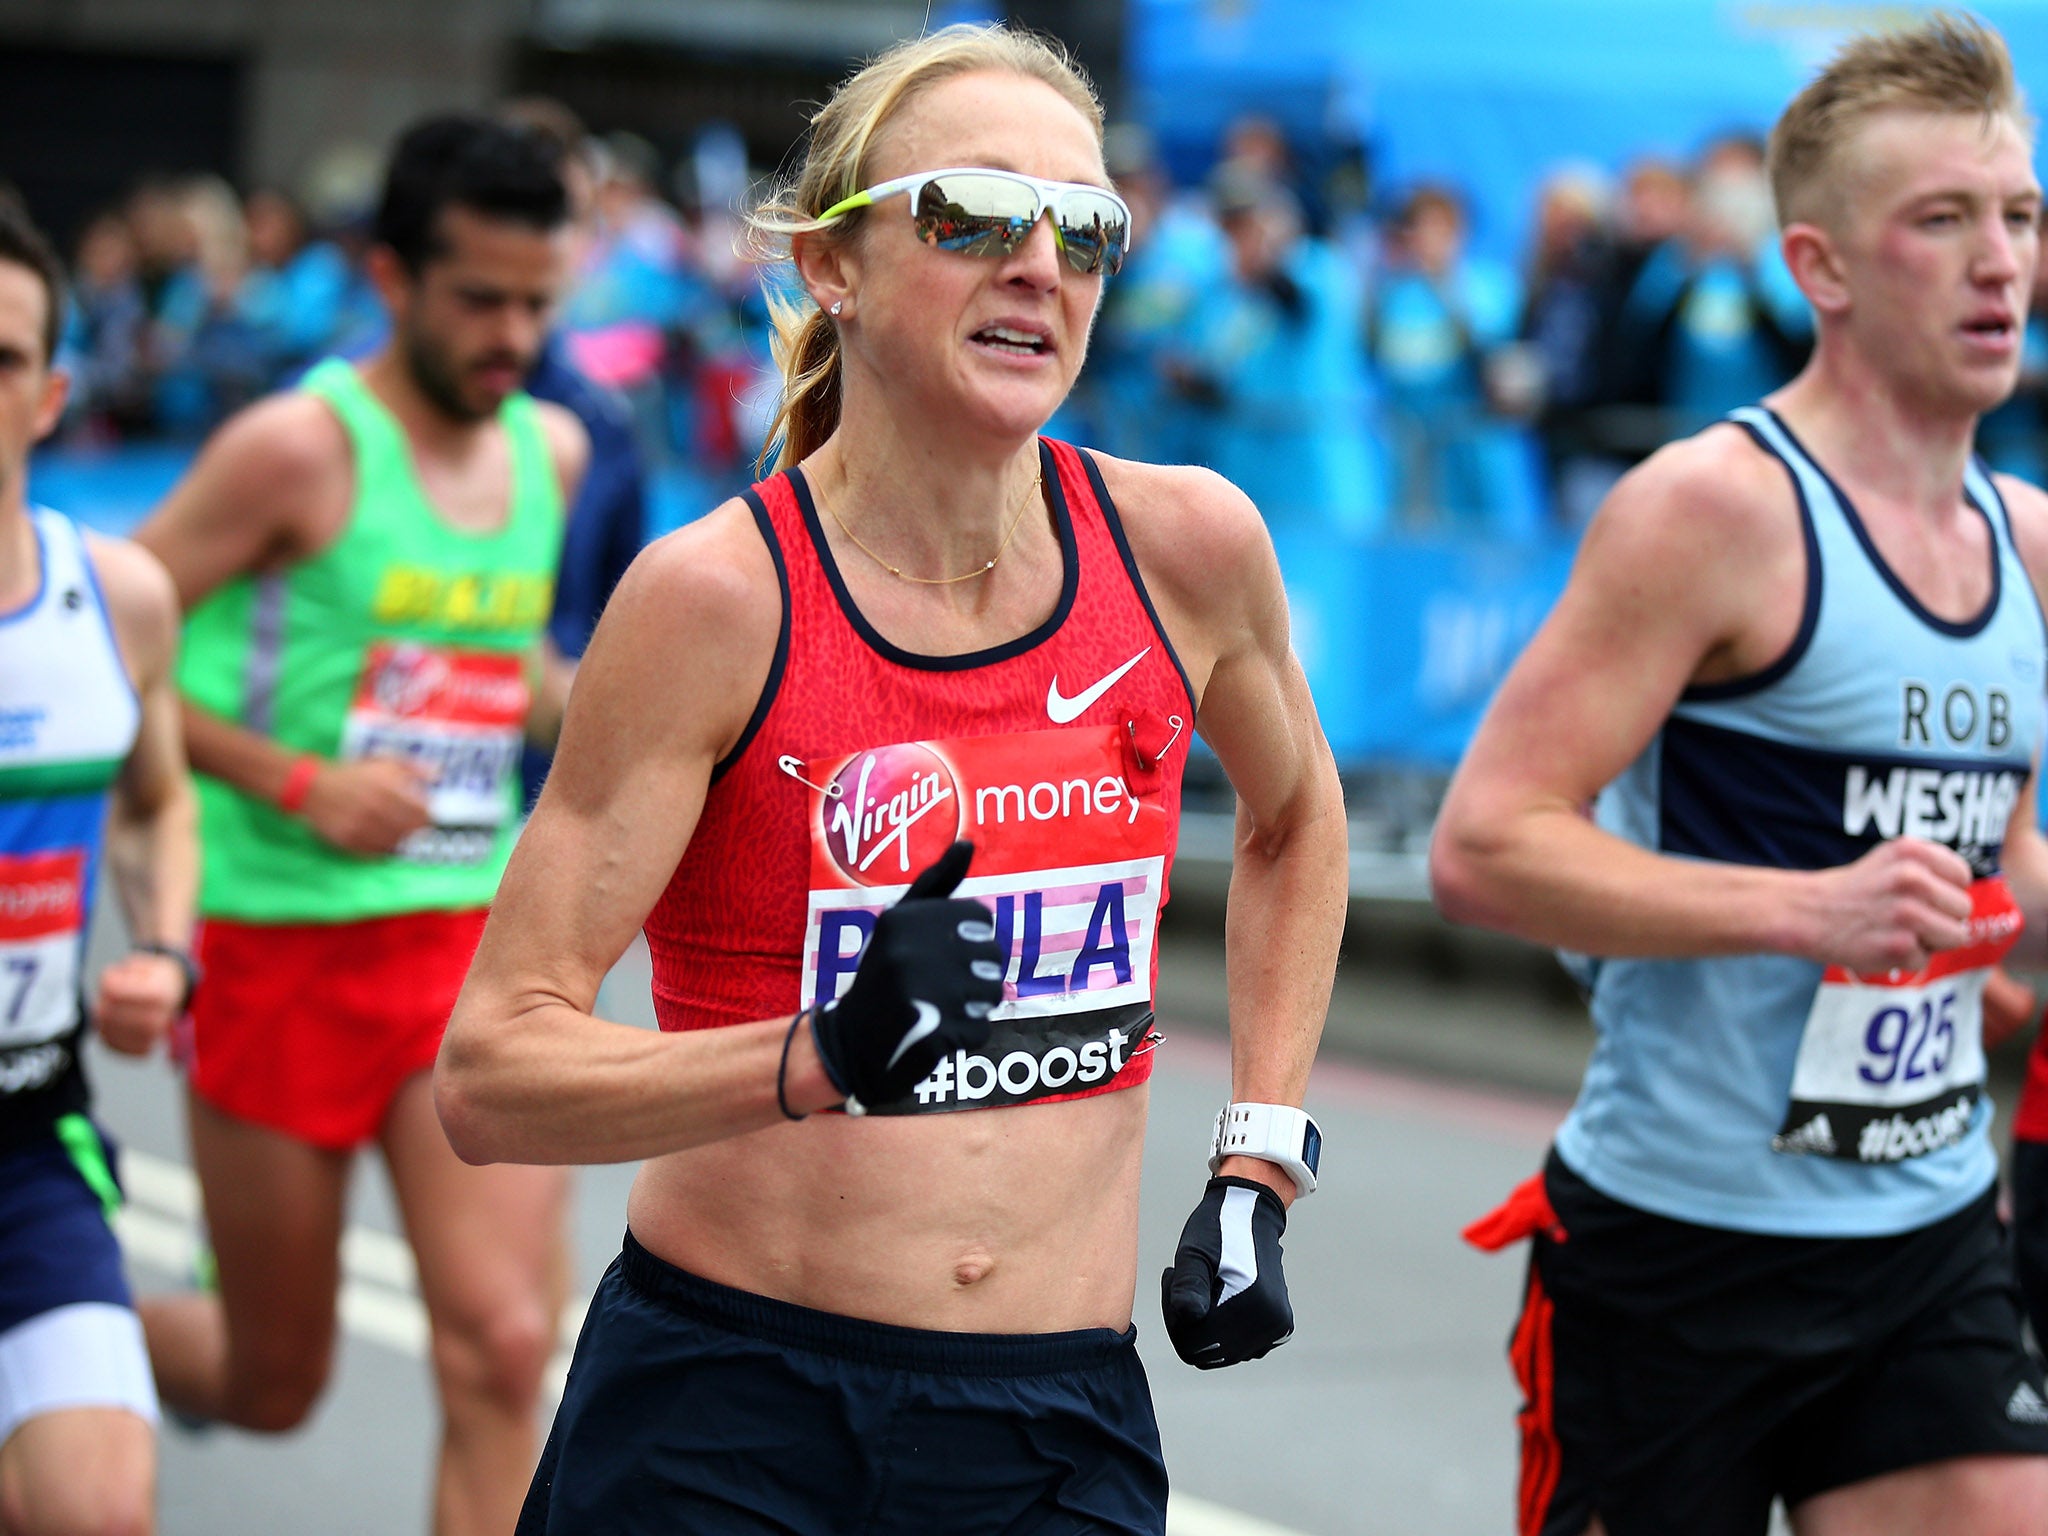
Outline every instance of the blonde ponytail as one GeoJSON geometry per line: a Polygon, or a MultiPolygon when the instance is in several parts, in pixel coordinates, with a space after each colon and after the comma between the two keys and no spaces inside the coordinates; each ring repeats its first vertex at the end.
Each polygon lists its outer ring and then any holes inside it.
{"type": "Polygon", "coordinates": [[[839,421],[841,360],[835,323],[808,301],[776,296],[769,301],[773,355],[783,381],[781,395],[767,434],[761,460],[773,453],[776,471],[802,461],[831,436],[839,421]]]}

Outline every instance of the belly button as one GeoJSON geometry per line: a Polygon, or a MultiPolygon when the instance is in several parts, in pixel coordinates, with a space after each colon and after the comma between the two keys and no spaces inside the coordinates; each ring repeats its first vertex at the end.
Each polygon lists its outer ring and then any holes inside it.
{"type": "Polygon", "coordinates": [[[955,1286],[964,1289],[985,1280],[995,1267],[994,1259],[981,1255],[974,1255],[956,1262],[953,1275],[955,1286]]]}

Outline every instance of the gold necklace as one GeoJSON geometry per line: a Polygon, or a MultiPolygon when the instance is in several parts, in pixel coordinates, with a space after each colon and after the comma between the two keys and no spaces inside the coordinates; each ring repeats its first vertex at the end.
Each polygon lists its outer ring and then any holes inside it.
{"type": "Polygon", "coordinates": [[[953,584],[974,578],[992,571],[1009,546],[1020,526],[1031,496],[1042,484],[1042,465],[1019,500],[998,550],[982,565],[959,575],[934,578],[913,575],[890,563],[861,541],[836,510],[823,496],[821,489],[816,491],[817,499],[841,530],[856,547],[895,577],[910,583],[929,585],[953,584]]]}

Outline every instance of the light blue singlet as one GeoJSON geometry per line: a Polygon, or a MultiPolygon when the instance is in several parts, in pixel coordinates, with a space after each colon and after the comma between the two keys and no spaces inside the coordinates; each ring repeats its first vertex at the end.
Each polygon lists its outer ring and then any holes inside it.
{"type": "Polygon", "coordinates": [[[1789,651],[1763,673],[1730,683],[1689,688],[1646,750],[1599,799],[1600,825],[1642,846],[1677,856],[1804,870],[1847,864],[1887,837],[1911,835],[1956,847],[1978,873],[1974,943],[1913,976],[1860,978],[1787,956],[1593,962],[1592,1010],[1599,1037],[1578,1099],[1556,1142],[1565,1164],[1605,1195],[1657,1214],[1721,1228],[1785,1235],[1842,1236],[1892,1234],[1933,1223],[1979,1197],[1997,1173],[1982,1082],[1981,995],[1989,964],[2012,939],[2011,907],[1996,877],[2007,819],[2037,756],[2043,725],[2044,617],[2012,541],[2005,507],[1980,463],[1968,468],[1965,491],[1991,533],[1991,595],[1977,617],[1953,624],[1929,614],[1883,560],[1850,502],[1771,411],[1749,406],[1730,417],[1788,469],[1798,495],[1808,557],[1803,621],[1789,651]]]}

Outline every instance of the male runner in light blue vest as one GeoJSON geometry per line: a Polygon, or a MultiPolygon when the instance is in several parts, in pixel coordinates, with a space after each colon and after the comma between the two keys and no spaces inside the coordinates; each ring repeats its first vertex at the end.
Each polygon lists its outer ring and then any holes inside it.
{"type": "Polygon", "coordinates": [[[1512,1353],[1524,1387],[1521,1529],[1529,1536],[1761,1536],[1779,1499],[1802,1536],[2022,1536],[2048,1522],[2048,1404],[2038,1363],[2025,1354],[1996,1197],[1981,1035],[1985,984],[2028,920],[2036,941],[2048,916],[2048,853],[2033,817],[2048,646],[2038,593],[2048,572],[2048,496],[1984,468],[1971,451],[1976,420],[2013,389],[2040,241],[2031,131],[2001,39],[1973,22],[1942,18],[1850,43],[1789,106],[1772,135],[1771,168],[1786,261],[1817,316],[1814,358],[1784,390],[1656,456],[1620,484],[1592,525],[1566,595],[1503,687],[1445,803],[1431,865],[1445,912],[1585,955],[1599,1043],[1546,1170],[1473,1235],[1490,1246],[1532,1233],[1535,1259],[1512,1353]]]}

